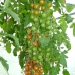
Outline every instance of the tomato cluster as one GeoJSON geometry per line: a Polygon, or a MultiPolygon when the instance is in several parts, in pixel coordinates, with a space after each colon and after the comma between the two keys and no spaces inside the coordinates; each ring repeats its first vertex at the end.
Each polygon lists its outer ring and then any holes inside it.
{"type": "Polygon", "coordinates": [[[25,66],[25,75],[42,75],[44,72],[41,65],[40,65],[34,60],[29,60],[25,66]]]}
{"type": "Polygon", "coordinates": [[[41,62],[47,61],[45,62],[49,61],[50,57],[50,49],[48,48],[43,49],[42,47],[43,43],[42,45],[40,41],[42,38],[42,37],[47,38],[51,38],[52,34],[52,31],[55,32],[53,31],[56,27],[54,23],[53,25],[53,20],[54,20],[52,15],[53,15],[52,3],[50,2],[51,1],[47,2],[43,0],[39,0],[39,2],[38,3],[34,2],[30,4],[30,9],[31,7],[30,11],[31,25],[32,26],[27,27],[27,41],[26,39],[27,43],[27,52],[26,50],[27,54],[26,56],[27,58],[26,62],[27,61],[28,61],[26,65],[25,68],[25,75],[32,75],[30,74],[35,75],[42,75],[43,74],[43,70],[41,66],[40,67],[37,63],[35,64],[34,65],[33,61],[30,61],[30,64],[28,64],[29,62],[28,60],[30,59],[35,60],[39,63],[39,61],[41,65],[43,63],[41,62]]]}
{"type": "Polygon", "coordinates": [[[48,30],[51,29],[50,22],[51,16],[53,12],[52,8],[50,7],[52,7],[52,3],[50,2],[51,1],[47,2],[43,0],[38,0],[40,1],[36,4],[37,3],[31,3],[30,5],[31,11],[30,9],[31,16],[30,17],[32,21],[32,30],[35,31],[36,30],[40,32],[40,29],[43,28],[48,30]],[[47,21],[46,22],[46,20],[47,20],[47,21]]]}
{"type": "Polygon", "coordinates": [[[51,33],[52,35],[51,31],[53,30],[53,26],[55,25],[52,25],[52,13],[53,15],[52,3],[50,1],[46,2],[45,0],[39,0],[38,4],[37,2],[35,2],[31,3],[30,6],[31,10],[30,8],[30,13],[31,23],[32,25],[27,28],[27,41],[28,45],[27,46],[28,50],[27,48],[28,55],[25,57],[30,58],[37,61],[38,62],[43,61],[43,59],[42,59],[44,55],[45,51],[44,53],[41,48],[41,44],[40,41],[41,37],[47,37],[45,38],[51,37],[51,33]]]}

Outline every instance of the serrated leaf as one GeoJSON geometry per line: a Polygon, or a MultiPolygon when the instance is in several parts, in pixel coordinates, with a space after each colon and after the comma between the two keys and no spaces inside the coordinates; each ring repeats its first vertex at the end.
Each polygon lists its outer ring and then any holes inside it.
{"type": "Polygon", "coordinates": [[[5,0],[4,7],[4,9],[8,7],[11,0],[5,0]]]}
{"type": "Polygon", "coordinates": [[[60,25],[61,28],[65,33],[67,28],[68,27],[66,22],[62,22],[60,25]]]}
{"type": "Polygon", "coordinates": [[[75,37],[75,26],[73,29],[73,34],[75,37]]]}
{"type": "Polygon", "coordinates": [[[11,53],[11,43],[8,41],[6,44],[6,51],[9,53],[11,53]]]}
{"type": "Polygon", "coordinates": [[[72,23],[70,27],[70,28],[74,28],[75,27],[75,23],[72,23]]]}
{"type": "Polygon", "coordinates": [[[68,69],[64,69],[62,73],[64,74],[62,75],[70,75],[70,73],[66,70],[68,69]]]}
{"type": "Polygon", "coordinates": [[[46,63],[43,63],[44,75],[48,75],[47,74],[50,69],[50,64],[48,62],[44,62],[46,63]],[[47,65],[46,66],[46,64],[47,64],[47,65]]]}
{"type": "Polygon", "coordinates": [[[20,26],[21,22],[20,24],[20,18],[18,16],[18,14],[17,14],[8,8],[7,7],[4,11],[9,14],[17,21],[20,26]]]}
{"type": "Polygon", "coordinates": [[[66,6],[67,11],[70,12],[75,8],[75,4],[73,4],[67,3],[66,6]]]}
{"type": "Polygon", "coordinates": [[[73,18],[69,15],[67,13],[66,18],[67,23],[69,23],[73,21],[73,18]]]}
{"type": "Polygon", "coordinates": [[[68,27],[66,22],[64,18],[62,17],[61,16],[59,21],[61,29],[65,32],[66,32],[67,27],[68,27]]]}
{"type": "Polygon", "coordinates": [[[65,44],[64,42],[65,45],[68,49],[69,51],[71,49],[71,45],[69,41],[70,40],[66,40],[65,44]]]}
{"type": "Polygon", "coordinates": [[[59,66],[55,65],[57,66],[52,66],[51,69],[51,75],[55,75],[59,74],[60,69],[59,66]]]}
{"type": "Polygon", "coordinates": [[[5,68],[8,72],[9,66],[10,65],[8,65],[6,60],[2,57],[0,55],[0,61],[2,64],[4,68],[5,66],[5,68]]]}
{"type": "Polygon", "coordinates": [[[19,42],[18,38],[10,34],[2,33],[0,33],[0,35],[5,36],[8,38],[11,38],[15,43],[16,50],[18,51],[19,47],[19,42]]]}
{"type": "Polygon", "coordinates": [[[66,60],[67,56],[62,53],[60,55],[60,64],[64,66],[62,67],[67,67],[67,61],[66,60]]]}
{"type": "Polygon", "coordinates": [[[48,38],[43,36],[43,37],[40,38],[40,42],[42,47],[44,47],[48,46],[49,42],[50,42],[50,38],[48,36],[48,38]]]}

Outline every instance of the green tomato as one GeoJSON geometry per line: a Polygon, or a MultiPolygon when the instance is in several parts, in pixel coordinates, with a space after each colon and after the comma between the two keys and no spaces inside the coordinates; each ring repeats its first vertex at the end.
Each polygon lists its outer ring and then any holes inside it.
{"type": "Polygon", "coordinates": [[[41,26],[44,27],[45,27],[45,23],[42,23],[41,26]]]}
{"type": "Polygon", "coordinates": [[[48,63],[49,59],[47,56],[45,59],[48,63]]]}
{"type": "Polygon", "coordinates": [[[47,53],[47,57],[51,56],[50,55],[50,53],[47,53]]]}
{"type": "Polygon", "coordinates": [[[40,23],[43,23],[43,19],[40,19],[40,23]]]}
{"type": "Polygon", "coordinates": [[[38,59],[40,59],[41,61],[42,57],[41,54],[40,56],[39,54],[38,59]]]}
{"type": "Polygon", "coordinates": [[[44,14],[43,12],[42,17],[46,18],[46,16],[47,16],[45,12],[44,14]]]}
{"type": "Polygon", "coordinates": [[[32,26],[32,30],[35,31],[36,29],[36,27],[34,26],[32,26]]]}
{"type": "Polygon", "coordinates": [[[50,25],[50,21],[49,20],[45,22],[47,23],[45,24],[50,25]]]}
{"type": "Polygon", "coordinates": [[[39,33],[40,33],[40,30],[38,28],[36,32],[39,33]]]}
{"type": "Polygon", "coordinates": [[[30,17],[33,21],[34,17],[32,14],[30,17]]]}
{"type": "Polygon", "coordinates": [[[36,52],[33,52],[33,55],[36,55],[36,52]]]}
{"type": "Polygon", "coordinates": [[[50,48],[47,48],[47,52],[51,51],[50,50],[50,48]]]}
{"type": "Polygon", "coordinates": [[[35,17],[33,20],[34,22],[38,22],[38,18],[35,17]]]}
{"type": "Polygon", "coordinates": [[[51,29],[51,26],[48,26],[47,29],[51,29]]]}
{"type": "Polygon", "coordinates": [[[38,49],[35,47],[33,47],[33,51],[36,51],[38,49]]]}
{"type": "Polygon", "coordinates": [[[37,57],[33,56],[33,60],[37,60],[37,57]]]}

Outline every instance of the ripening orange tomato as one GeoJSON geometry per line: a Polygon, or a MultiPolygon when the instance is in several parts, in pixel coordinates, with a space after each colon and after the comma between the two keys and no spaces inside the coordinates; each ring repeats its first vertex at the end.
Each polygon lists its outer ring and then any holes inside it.
{"type": "Polygon", "coordinates": [[[40,0],[39,4],[40,2],[40,5],[44,5],[45,4],[44,0],[40,0]]]}
{"type": "Polygon", "coordinates": [[[37,64],[36,60],[33,60],[32,62],[34,65],[37,64]]]}
{"type": "Polygon", "coordinates": [[[45,71],[42,69],[41,68],[40,73],[43,73],[45,71]]]}
{"type": "Polygon", "coordinates": [[[28,71],[29,70],[28,66],[25,66],[25,70],[28,71]]]}
{"type": "Polygon", "coordinates": [[[34,7],[35,10],[38,10],[39,8],[38,4],[37,6],[36,4],[34,7]]]}
{"type": "Polygon", "coordinates": [[[34,4],[32,2],[30,5],[31,8],[34,8],[34,4]]]}
{"type": "Polygon", "coordinates": [[[37,67],[40,69],[43,67],[40,65],[37,67]]]}
{"type": "Polygon", "coordinates": [[[39,73],[37,72],[35,72],[34,75],[39,75],[39,73]]]}
{"type": "Polygon", "coordinates": [[[39,70],[38,66],[34,66],[34,70],[39,70]]]}
{"type": "Polygon", "coordinates": [[[27,39],[30,40],[32,39],[32,33],[30,33],[29,35],[28,33],[27,39]]]}
{"type": "Polygon", "coordinates": [[[29,70],[32,69],[32,66],[30,65],[28,65],[29,70]]]}
{"type": "Polygon", "coordinates": [[[34,42],[32,43],[34,47],[37,47],[38,46],[37,42],[34,42]]]}
{"type": "Polygon", "coordinates": [[[30,73],[31,72],[27,71],[26,70],[25,75],[30,75],[30,73]]]}

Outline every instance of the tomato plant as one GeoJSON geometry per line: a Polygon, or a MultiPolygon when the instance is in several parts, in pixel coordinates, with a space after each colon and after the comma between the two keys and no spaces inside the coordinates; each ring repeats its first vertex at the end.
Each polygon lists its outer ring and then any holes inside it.
{"type": "MultiPolygon", "coordinates": [[[[5,47],[7,52],[10,53],[13,51],[13,55],[16,56],[18,56],[19,62],[19,63],[25,74],[26,75],[55,75],[59,74],[60,68],[62,68],[63,74],[64,75],[67,71],[68,73],[67,75],[70,75],[66,68],[66,71],[64,71],[67,66],[67,60],[66,62],[67,55],[66,55],[71,48],[71,46],[69,38],[67,34],[66,33],[67,27],[68,29],[68,24],[71,24],[70,28],[73,28],[73,34],[75,37],[75,23],[72,22],[74,18],[71,17],[67,12],[69,12],[69,13],[73,10],[75,6],[74,4],[70,4],[66,3],[66,0],[10,0],[6,0],[2,3],[1,1],[0,16],[0,27],[2,30],[0,33],[0,37],[1,37],[3,44],[4,42],[4,47],[5,47]],[[58,13],[59,11],[61,15],[57,20],[53,14],[58,11],[58,13]],[[62,44],[64,45],[62,51],[62,44]],[[12,49],[12,46],[14,46],[14,49],[12,49]],[[17,54],[19,51],[19,55],[17,54]],[[64,8],[65,10],[65,11],[63,10],[64,8]],[[66,46],[66,51],[65,49],[66,46]],[[66,11],[66,14],[65,12],[66,11]]],[[[2,58],[1,60],[3,61],[2,58]]]]}

